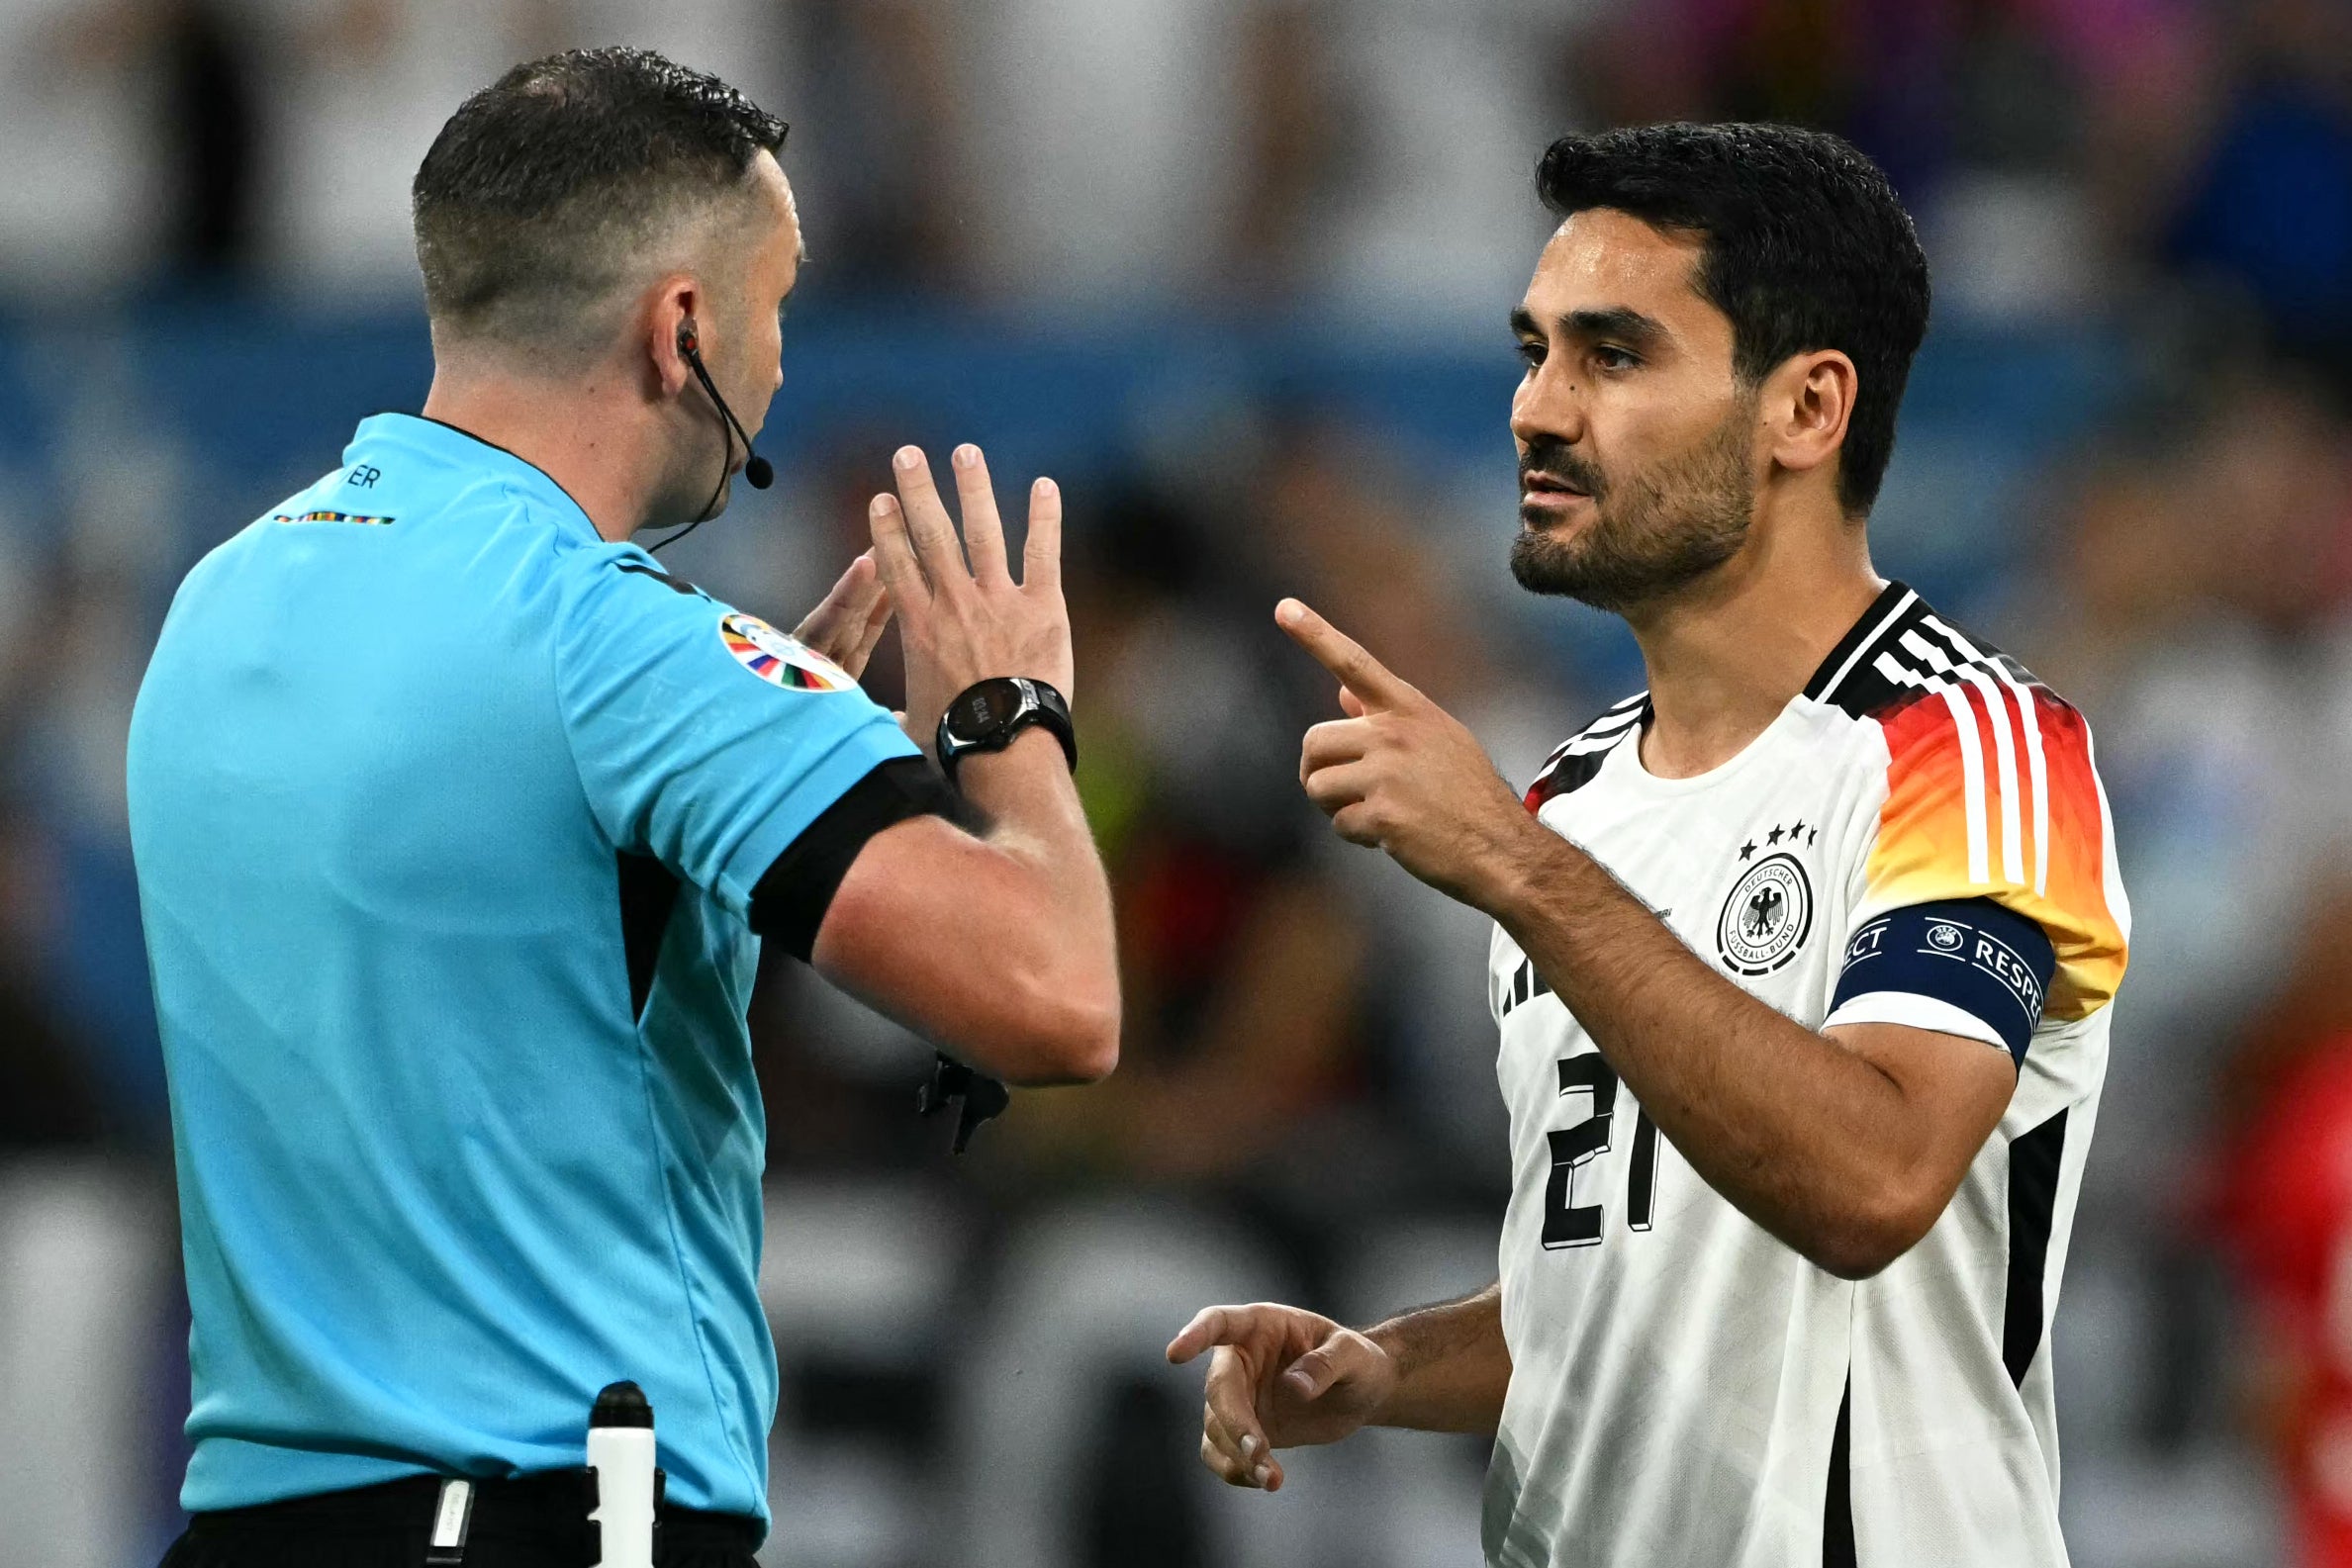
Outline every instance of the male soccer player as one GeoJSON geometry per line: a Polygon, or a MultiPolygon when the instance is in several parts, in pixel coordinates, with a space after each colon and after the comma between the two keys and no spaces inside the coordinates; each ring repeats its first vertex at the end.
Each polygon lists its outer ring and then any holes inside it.
{"type": "Polygon", "coordinates": [[[1118,1005],[1108,890],[1069,778],[1072,649],[1059,581],[1059,497],[1039,481],[1018,584],[979,452],[956,453],[963,543],[912,447],[871,516],[875,547],[793,637],[662,571],[631,536],[714,514],[780,381],[778,314],[801,263],[800,227],[777,155],[786,128],[720,82],[644,52],[600,49],[520,65],[457,110],[419,168],[413,205],[436,368],[423,414],[364,420],[338,467],[215,549],[182,585],[144,680],[129,745],[131,819],[172,1100],[192,1325],[193,1451],[181,1500],[197,1517],[173,1564],[592,1562],[582,1471],[587,1416],[603,1384],[630,1378],[650,1397],[667,1487],[664,1560],[747,1564],[763,1533],[775,1364],[757,1290],[764,1132],[744,1018],[762,935],[988,1072],[1020,1082],[1095,1079],[1115,1061],[1118,1005]],[[909,731],[941,742],[957,790],[853,681],[894,605],[906,651],[909,731]]]}
{"type": "Polygon", "coordinates": [[[2047,1329],[2105,1062],[2128,916],[2083,718],[2023,669],[1873,572],[1863,526],[1890,453],[1901,390],[1928,318],[1928,272],[1911,224],[1881,172],[1835,138],[1783,127],[1679,125],[1562,138],[1542,159],[1539,189],[1560,220],[1513,321],[1527,368],[1511,411],[1524,490],[1511,566],[1521,585],[1622,613],[1641,642],[1650,690],[1614,706],[1556,752],[1521,803],[1460,725],[1300,603],[1283,601],[1276,619],[1342,680],[1345,717],[1307,732],[1301,781],[1343,833],[1496,919],[1489,979],[1515,1168],[1495,1287],[1357,1333],[1286,1306],[1209,1308],[1169,1348],[1181,1361],[1212,1345],[1202,1455],[1229,1482],[1277,1487],[1279,1446],[1334,1440],[1365,1423],[1495,1434],[1482,1533],[1490,1564],[2031,1568],[2062,1563],[2047,1329]]]}

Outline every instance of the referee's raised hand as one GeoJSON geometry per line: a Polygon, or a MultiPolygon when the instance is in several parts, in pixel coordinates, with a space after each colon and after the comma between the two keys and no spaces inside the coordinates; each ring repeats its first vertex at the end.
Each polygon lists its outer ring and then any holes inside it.
{"type": "Polygon", "coordinates": [[[920,448],[903,446],[893,457],[897,495],[877,494],[870,507],[870,521],[881,578],[897,609],[906,670],[906,722],[909,735],[928,750],[946,704],[976,683],[995,677],[1025,677],[1046,683],[1073,701],[1074,661],[1061,574],[1062,501],[1055,482],[1041,478],[1032,485],[1022,574],[1017,584],[1010,571],[1004,532],[983,454],[976,445],[958,446],[951,461],[963,524],[961,541],[920,448]]]}
{"type": "MultiPolygon", "coordinates": [[[[1071,776],[1072,750],[1032,714],[987,738],[960,735],[952,782],[986,821],[974,832],[935,817],[901,823],[874,836],[840,881],[810,955],[819,972],[990,1075],[1015,1083],[1085,1081],[1107,1073],[1116,1060],[1120,1006],[1109,888],[1071,776]]],[[[1070,693],[1075,666],[1060,574],[1061,494],[1049,479],[1032,486],[1023,572],[1016,583],[982,453],[968,444],[954,454],[961,537],[919,449],[904,446],[894,456],[897,494],[876,496],[870,507],[874,560],[905,651],[907,734],[935,756],[942,713],[979,684],[1014,677],[1070,693]]],[[[833,618],[856,623],[858,596],[852,583],[833,618]]]]}

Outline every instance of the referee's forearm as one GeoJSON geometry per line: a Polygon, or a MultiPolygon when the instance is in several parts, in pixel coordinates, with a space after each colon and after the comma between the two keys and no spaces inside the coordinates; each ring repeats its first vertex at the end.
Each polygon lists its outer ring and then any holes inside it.
{"type": "Polygon", "coordinates": [[[967,757],[959,766],[958,782],[966,794],[989,819],[985,840],[1027,873],[1020,907],[1003,913],[1020,919],[1022,931],[1005,930],[1008,951],[1029,956],[1026,977],[1037,987],[1036,1007],[1046,1013],[1076,1008],[1106,1034],[1114,1061],[1120,1004],[1113,906],[1106,876],[1060,744],[1049,731],[1033,725],[1003,751],[967,757]]]}
{"type": "Polygon", "coordinates": [[[1079,950],[1115,972],[1115,954],[1111,934],[1112,903],[1106,876],[1063,751],[1055,738],[1041,726],[1031,726],[1003,751],[969,757],[960,764],[958,780],[967,797],[985,813],[990,825],[983,837],[1047,876],[1058,914],[1067,922],[1065,934],[1079,950]]]}
{"type": "Polygon", "coordinates": [[[1117,1060],[1121,1008],[1108,887],[1058,743],[1041,731],[1022,734],[1004,753],[967,758],[959,782],[988,821],[975,834],[937,814],[903,820],[868,839],[832,895],[810,951],[813,967],[831,980],[988,1075],[1022,1086],[1094,1081],[1111,1071],[1117,1060]]]}

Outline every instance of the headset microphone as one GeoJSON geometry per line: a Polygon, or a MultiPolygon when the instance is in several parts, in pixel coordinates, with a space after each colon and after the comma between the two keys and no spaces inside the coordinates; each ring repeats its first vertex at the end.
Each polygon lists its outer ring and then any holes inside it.
{"type": "Polygon", "coordinates": [[[680,325],[679,348],[717,409],[733,435],[741,438],[746,449],[745,478],[756,489],[768,489],[773,481],[773,465],[753,452],[751,440],[717,390],[699,352],[699,341],[695,327],[690,323],[680,325]]]}
{"type": "Polygon", "coordinates": [[[733,439],[741,437],[746,453],[743,475],[754,489],[765,490],[771,486],[774,475],[771,463],[752,450],[752,441],[718,391],[700,354],[697,328],[690,319],[678,328],[677,347],[723,417],[722,435],[727,441],[721,476],[703,514],[684,528],[650,547],[654,552],[684,536],[713,514],[731,467],[733,439]]]}

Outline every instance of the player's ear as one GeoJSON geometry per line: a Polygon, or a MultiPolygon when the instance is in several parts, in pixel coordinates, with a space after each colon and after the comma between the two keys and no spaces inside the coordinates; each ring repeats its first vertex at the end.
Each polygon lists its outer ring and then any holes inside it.
{"type": "Polygon", "coordinates": [[[1792,356],[1768,375],[1760,394],[1758,416],[1769,438],[1773,461],[1780,467],[1797,472],[1810,471],[1832,461],[1842,446],[1859,381],[1852,361],[1839,350],[1822,349],[1792,356]]]}

